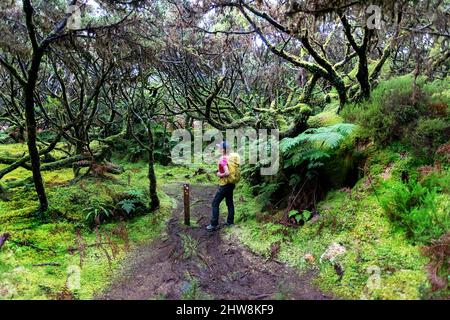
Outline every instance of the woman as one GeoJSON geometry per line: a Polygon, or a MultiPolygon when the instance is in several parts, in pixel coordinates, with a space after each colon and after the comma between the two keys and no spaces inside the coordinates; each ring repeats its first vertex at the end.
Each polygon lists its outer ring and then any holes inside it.
{"type": "Polygon", "coordinates": [[[235,187],[235,183],[230,183],[228,179],[227,179],[230,175],[229,163],[229,159],[230,147],[227,141],[223,141],[223,142],[217,145],[221,154],[218,164],[218,168],[217,175],[219,178],[219,187],[216,193],[212,203],[212,216],[210,225],[206,227],[207,231],[216,231],[219,227],[219,210],[220,204],[225,197],[228,210],[228,215],[226,225],[231,227],[234,223],[234,212],[233,192],[235,187]]]}

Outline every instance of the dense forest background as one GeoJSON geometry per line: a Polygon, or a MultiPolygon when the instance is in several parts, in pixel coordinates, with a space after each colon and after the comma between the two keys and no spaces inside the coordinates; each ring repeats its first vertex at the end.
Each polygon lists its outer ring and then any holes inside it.
{"type": "MultiPolygon", "coordinates": [[[[265,176],[260,173],[264,163],[242,165],[243,180],[236,188],[237,226],[224,234],[260,256],[288,265],[301,273],[314,272],[314,285],[336,297],[352,299],[424,299],[448,297],[450,242],[450,157],[449,0],[356,1],[208,0],[127,0],[119,1],[97,0],[9,0],[0,3],[0,299],[92,299],[108,286],[130,250],[163,236],[174,205],[173,195],[164,188],[175,183],[210,185],[216,183],[214,164],[175,165],[171,159],[172,133],[175,129],[214,128],[222,132],[238,128],[279,129],[280,142],[280,169],[276,175],[265,176]],[[81,285],[75,288],[71,283],[71,269],[80,273],[81,285]]],[[[205,298],[201,282],[189,275],[182,297],[190,299],[205,298]]],[[[185,235],[181,240],[185,259],[189,259],[199,243],[185,235]]],[[[284,298],[281,288],[276,297],[284,298]]]]}

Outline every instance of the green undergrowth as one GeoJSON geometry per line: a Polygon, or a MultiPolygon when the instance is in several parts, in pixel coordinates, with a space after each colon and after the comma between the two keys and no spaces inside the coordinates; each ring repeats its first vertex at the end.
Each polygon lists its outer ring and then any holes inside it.
{"type": "MultiPolygon", "coordinates": [[[[100,211],[111,206],[118,197],[125,194],[142,195],[144,203],[148,201],[148,170],[147,163],[143,161],[131,163],[121,159],[112,160],[124,167],[124,173],[117,175],[108,174],[103,177],[87,177],[75,183],[72,169],[64,169],[42,172],[50,204],[50,208],[45,217],[37,217],[35,213],[38,203],[32,183],[7,191],[7,201],[0,201],[0,234],[7,232],[12,235],[0,251],[0,299],[91,299],[107,286],[126,254],[132,247],[160,236],[164,232],[166,222],[173,207],[173,200],[163,193],[161,185],[185,181],[191,183],[215,183],[215,167],[208,165],[184,166],[155,166],[158,182],[158,190],[161,201],[161,207],[157,212],[141,215],[124,221],[114,220],[102,223],[97,231],[87,220],[90,211],[96,210],[100,211]],[[78,272],[80,276],[80,287],[76,285],[78,272]]],[[[25,144],[0,145],[1,156],[16,157],[23,155],[27,150],[25,144]]],[[[20,168],[6,175],[2,180],[7,183],[17,181],[31,177],[31,171],[20,168]]],[[[56,151],[51,155],[56,158],[63,155],[56,151]]],[[[0,169],[7,166],[0,164],[0,169]]],[[[81,175],[87,170],[83,169],[81,175]]]]}
{"type": "MultiPolygon", "coordinates": [[[[216,166],[213,164],[203,164],[181,165],[172,165],[164,166],[157,164],[155,168],[158,178],[158,183],[162,184],[183,182],[190,183],[206,183],[204,184],[216,183],[217,180],[216,175],[216,166]]],[[[125,169],[134,174],[139,181],[145,180],[144,183],[147,183],[147,171],[141,169],[147,166],[146,162],[141,161],[133,163],[129,163],[124,160],[116,161],[123,165],[125,169]]]]}
{"type": "MultiPolygon", "coordinates": [[[[418,169],[421,161],[411,156],[397,145],[381,150],[370,150],[371,155],[367,162],[369,169],[367,175],[352,188],[331,191],[324,200],[319,203],[320,218],[316,222],[309,221],[302,227],[288,227],[272,221],[283,212],[273,213],[261,212],[260,199],[252,197],[250,187],[244,183],[238,189],[235,199],[239,223],[232,233],[253,251],[268,258],[274,255],[275,249],[277,259],[297,268],[301,273],[311,269],[317,273],[316,284],[325,291],[341,298],[354,299],[421,299],[430,297],[430,285],[427,277],[426,266],[430,261],[422,254],[421,247],[449,230],[450,197],[448,191],[449,168],[444,166],[434,178],[430,177],[419,182],[431,190],[436,189],[436,196],[430,200],[432,204],[426,202],[413,204],[417,209],[430,214],[441,223],[439,228],[430,229],[428,222],[423,222],[430,234],[424,232],[420,238],[408,231],[406,224],[392,219],[384,206],[383,199],[395,196],[404,171],[410,172],[409,180],[414,181],[419,178],[418,169]],[[320,259],[329,246],[334,243],[345,246],[346,252],[336,258],[333,263],[320,259]],[[336,266],[344,271],[341,277],[336,270],[336,266]]],[[[429,219],[425,216],[424,221],[429,219]]]]}
{"type": "MultiPolygon", "coordinates": [[[[32,184],[8,191],[9,201],[0,201],[0,233],[8,232],[12,235],[0,251],[0,299],[91,299],[109,284],[111,277],[116,271],[125,256],[133,247],[160,236],[173,207],[173,201],[158,188],[161,201],[161,208],[153,213],[145,213],[139,216],[122,221],[117,220],[101,224],[97,230],[89,226],[86,219],[86,208],[95,203],[109,203],[116,197],[124,193],[142,193],[146,201],[148,188],[147,169],[146,163],[124,164],[125,172],[119,175],[106,175],[106,177],[89,177],[72,184],[73,174],[70,168],[43,173],[50,205],[50,209],[44,219],[35,216],[34,212],[38,205],[37,199],[32,184]],[[79,273],[79,287],[76,281],[79,273]]],[[[26,178],[30,175],[29,171],[18,169],[4,177],[11,180],[26,178]]],[[[156,166],[157,177],[164,183],[165,167],[156,166]]],[[[22,150],[16,145],[2,145],[2,150],[22,150]]]]}
{"type": "MultiPolygon", "coordinates": [[[[297,269],[300,273],[313,270],[317,275],[314,283],[325,292],[347,299],[418,299],[431,297],[426,269],[429,259],[422,254],[421,248],[448,231],[450,204],[449,187],[450,175],[448,165],[444,163],[437,168],[431,167],[428,161],[414,155],[414,149],[397,141],[382,149],[370,143],[361,148],[367,155],[363,177],[354,187],[331,191],[317,207],[321,217],[316,221],[310,221],[300,227],[288,227],[277,222],[283,211],[262,212],[262,204],[266,202],[264,194],[254,196],[250,185],[242,180],[235,190],[236,227],[226,231],[228,235],[236,237],[251,250],[267,258],[275,258],[297,269]],[[345,247],[346,252],[331,262],[320,258],[333,243],[345,247]],[[421,169],[427,167],[431,173],[424,176],[421,169]],[[404,213],[419,212],[419,216],[404,213]],[[413,217],[426,217],[417,220],[413,217]]],[[[51,206],[47,220],[42,224],[33,214],[37,204],[33,188],[30,184],[17,189],[9,195],[10,201],[0,201],[0,233],[10,232],[12,236],[0,252],[0,299],[58,299],[65,298],[90,299],[107,286],[109,280],[130,248],[162,234],[173,204],[171,199],[164,195],[160,187],[165,184],[188,182],[194,184],[216,184],[215,165],[173,166],[155,165],[162,205],[158,212],[139,216],[122,222],[118,221],[102,224],[97,232],[85,224],[86,208],[95,203],[110,203],[115,195],[129,192],[147,194],[147,163],[114,159],[126,169],[121,175],[110,175],[106,178],[89,178],[70,185],[73,175],[70,169],[46,172],[44,176],[51,206]],[[81,270],[80,288],[71,290],[71,273],[81,270]],[[38,264],[53,264],[44,267],[38,264]]],[[[196,281],[186,285],[185,299],[198,296],[196,281]]],[[[19,169],[8,175],[4,179],[23,179],[30,175],[29,171],[19,169]]],[[[226,206],[223,201],[221,208],[221,217],[226,215],[226,206]]]]}
{"type": "MultiPolygon", "coordinates": [[[[11,144],[0,144],[0,155],[3,157],[19,157],[28,154],[28,148],[26,143],[15,143],[11,144]]],[[[55,149],[48,154],[55,159],[61,158],[67,155],[62,151],[68,148],[65,143],[60,142],[56,144],[55,149]]],[[[42,148],[44,148],[47,146],[40,143],[37,144],[42,148]]],[[[94,146],[93,142],[90,147],[94,146]]]]}
{"type": "Polygon", "coordinates": [[[394,142],[399,142],[403,145],[411,147],[418,158],[425,159],[432,161],[435,154],[439,147],[450,140],[450,87],[448,79],[428,81],[423,77],[418,77],[414,86],[414,78],[411,74],[381,82],[373,91],[370,99],[361,103],[347,105],[340,114],[348,122],[360,125],[363,129],[362,134],[372,139],[377,145],[385,147],[394,142]]]}
{"type": "Polygon", "coordinates": [[[308,122],[308,126],[312,128],[316,128],[329,126],[336,125],[336,124],[344,122],[342,118],[336,113],[336,109],[331,111],[324,111],[314,116],[309,117],[308,122]]]}

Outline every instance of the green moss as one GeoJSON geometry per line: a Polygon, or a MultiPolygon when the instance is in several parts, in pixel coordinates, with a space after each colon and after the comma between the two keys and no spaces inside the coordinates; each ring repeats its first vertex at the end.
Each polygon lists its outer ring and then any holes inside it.
{"type": "Polygon", "coordinates": [[[372,290],[371,295],[372,299],[395,300],[414,300],[420,299],[423,297],[423,293],[428,287],[426,284],[426,276],[423,272],[411,270],[398,270],[400,271],[394,273],[394,274],[382,277],[380,282],[380,286],[372,290]]]}
{"type": "Polygon", "coordinates": [[[446,103],[449,108],[450,106],[450,77],[448,77],[444,79],[437,79],[432,82],[428,82],[423,84],[423,89],[424,91],[432,96],[432,101],[435,102],[442,102],[446,103]]]}
{"type": "MultiPolygon", "coordinates": [[[[303,272],[313,269],[317,272],[316,284],[326,292],[330,292],[339,297],[351,299],[417,299],[422,297],[429,286],[425,268],[429,260],[422,255],[419,247],[410,243],[403,232],[393,225],[379,204],[376,196],[363,179],[357,183],[351,192],[333,191],[317,206],[322,218],[316,223],[309,222],[299,228],[291,228],[265,221],[258,222],[255,216],[241,222],[231,232],[253,251],[265,256],[270,256],[272,246],[276,243],[280,244],[278,259],[303,272]],[[337,261],[345,271],[341,280],[337,275],[332,264],[326,261],[320,262],[320,257],[332,243],[340,243],[348,250],[337,261]],[[372,285],[374,270],[379,272],[381,285],[377,287],[372,285]],[[313,264],[304,258],[306,254],[312,255],[315,261],[313,264]]],[[[261,216],[259,202],[252,198],[245,184],[238,192],[239,197],[246,196],[246,202],[236,204],[237,212],[251,210],[261,216]]],[[[404,166],[404,159],[396,155],[391,149],[374,156],[371,160],[371,165],[379,164],[382,169],[385,163],[395,162],[394,166],[404,166]]]]}
{"type": "MultiPolygon", "coordinates": [[[[69,180],[73,179],[73,173],[72,169],[68,168],[69,169],[63,169],[51,171],[43,171],[42,173],[45,184],[57,184],[69,181],[69,180]]],[[[26,144],[5,144],[0,146],[0,155],[3,157],[10,157],[17,158],[27,154],[28,150],[26,144]]],[[[28,178],[32,176],[31,171],[23,168],[19,168],[9,173],[2,178],[3,181],[8,182],[20,180],[28,178]]],[[[58,150],[54,150],[49,154],[53,157],[57,159],[63,157],[64,153],[58,150]]],[[[0,170],[4,168],[8,167],[8,165],[0,164],[0,170]]],[[[63,144],[56,145],[60,148],[64,148],[63,144]]]]}
{"type": "Polygon", "coordinates": [[[27,144],[23,143],[17,143],[15,144],[0,144],[0,154],[4,157],[19,157],[25,155],[27,152],[27,144]]]}
{"type": "Polygon", "coordinates": [[[336,114],[336,112],[330,111],[325,111],[313,116],[309,117],[308,122],[308,126],[314,128],[316,128],[330,126],[340,123],[343,123],[343,118],[336,114]]]}
{"type": "MultiPolygon", "coordinates": [[[[429,286],[424,269],[429,260],[421,255],[419,247],[408,241],[404,232],[396,227],[389,219],[378,202],[377,196],[365,178],[360,180],[350,192],[333,191],[317,206],[322,218],[315,223],[307,222],[304,227],[294,228],[267,221],[268,213],[260,212],[264,195],[253,197],[250,186],[244,180],[237,186],[235,194],[236,216],[237,227],[226,230],[228,236],[234,236],[253,251],[266,257],[270,256],[274,244],[280,244],[278,259],[303,272],[313,269],[318,274],[315,283],[325,291],[344,298],[359,299],[417,299],[423,297],[429,286]],[[341,243],[348,251],[337,260],[345,272],[340,280],[331,263],[319,260],[321,256],[333,242],[341,243]],[[373,285],[373,270],[379,273],[380,285],[373,285]],[[314,264],[304,258],[307,253],[314,257],[314,264]]],[[[68,268],[80,265],[76,229],[80,228],[83,241],[88,245],[94,245],[98,236],[85,226],[85,214],[83,210],[89,201],[111,201],[111,195],[132,189],[141,190],[146,194],[148,186],[147,166],[144,162],[132,163],[122,162],[126,172],[107,179],[86,179],[76,184],[68,184],[72,177],[72,170],[66,169],[50,172],[44,174],[52,210],[58,214],[42,225],[32,216],[38,202],[31,186],[15,189],[9,202],[0,201],[0,232],[10,231],[14,239],[37,245],[39,249],[7,242],[0,252],[0,299],[54,299],[66,284],[68,268]],[[32,265],[50,262],[60,266],[37,267],[32,265]],[[76,249],[71,253],[67,250],[70,246],[76,249]]],[[[111,235],[118,248],[114,258],[110,261],[102,248],[95,246],[87,247],[81,263],[81,288],[72,292],[78,299],[90,299],[105,286],[129,250],[117,231],[118,223],[110,223],[101,226],[100,231],[111,235]]],[[[405,169],[412,173],[419,163],[402,144],[395,144],[381,150],[371,149],[371,155],[367,163],[374,187],[377,188],[387,167],[391,167],[391,179],[398,180],[405,169]]],[[[162,202],[160,211],[127,221],[125,225],[131,247],[162,235],[173,204],[172,200],[159,190],[162,202]]],[[[159,185],[182,181],[208,184],[215,183],[215,164],[201,166],[155,166],[159,185]]],[[[430,179],[437,179],[442,184],[438,211],[446,212],[450,198],[444,192],[447,179],[445,175],[430,179]]],[[[113,249],[106,245],[108,256],[113,257],[113,249]]],[[[221,212],[226,213],[226,205],[222,202],[221,212]]],[[[19,170],[12,173],[23,179],[19,170]]],[[[342,148],[351,148],[351,142],[342,148]]]]}
{"type": "MultiPolygon", "coordinates": [[[[122,174],[103,179],[87,178],[75,184],[67,183],[74,177],[71,169],[65,169],[44,173],[51,210],[56,215],[50,216],[47,222],[43,223],[37,220],[33,214],[38,204],[33,187],[29,186],[14,189],[8,202],[0,201],[0,232],[10,232],[12,236],[6,243],[0,252],[0,299],[55,299],[62,293],[68,278],[69,270],[80,268],[81,288],[72,290],[73,297],[79,299],[90,299],[108,284],[112,275],[119,267],[122,259],[132,247],[160,236],[164,230],[166,221],[170,214],[173,205],[172,200],[159,189],[161,206],[158,211],[128,220],[124,225],[126,232],[120,231],[118,222],[102,225],[99,230],[104,240],[99,241],[96,233],[86,227],[84,209],[90,201],[109,201],[113,195],[133,188],[141,190],[145,193],[148,188],[147,169],[143,163],[125,167],[126,171],[122,174]],[[80,239],[77,235],[77,229],[81,230],[81,240],[86,245],[81,256],[77,243],[80,239]],[[114,245],[107,244],[106,234],[110,237],[114,245]],[[35,266],[47,263],[56,264],[51,266],[35,266]],[[128,244],[121,234],[128,237],[128,244]],[[101,247],[95,244],[100,242],[104,243],[101,247]]],[[[17,170],[11,174],[18,176],[22,173],[17,170]]],[[[157,173],[159,177],[163,171],[159,167],[157,173]]]]}
{"type": "Polygon", "coordinates": [[[301,103],[296,106],[300,109],[300,113],[307,114],[311,113],[312,111],[312,110],[310,106],[306,104],[301,103]]]}

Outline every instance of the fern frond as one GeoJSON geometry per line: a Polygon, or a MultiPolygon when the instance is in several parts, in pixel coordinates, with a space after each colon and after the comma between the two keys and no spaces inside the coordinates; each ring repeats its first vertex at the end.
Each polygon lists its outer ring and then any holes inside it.
{"type": "Polygon", "coordinates": [[[292,138],[286,138],[281,141],[280,146],[282,152],[285,153],[289,152],[292,148],[296,148],[303,144],[308,142],[313,143],[317,143],[319,147],[328,148],[332,149],[337,147],[342,140],[347,136],[355,129],[356,125],[347,123],[340,123],[335,125],[326,127],[315,128],[309,129],[302,133],[296,137],[292,138]]]}
{"type": "Polygon", "coordinates": [[[341,123],[332,126],[308,129],[296,137],[283,139],[280,144],[280,148],[284,156],[284,168],[297,167],[306,161],[308,170],[320,168],[324,165],[324,160],[330,157],[329,151],[338,147],[342,140],[352,132],[356,126],[352,124],[341,123]]]}

